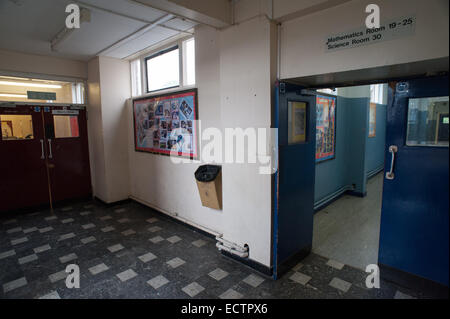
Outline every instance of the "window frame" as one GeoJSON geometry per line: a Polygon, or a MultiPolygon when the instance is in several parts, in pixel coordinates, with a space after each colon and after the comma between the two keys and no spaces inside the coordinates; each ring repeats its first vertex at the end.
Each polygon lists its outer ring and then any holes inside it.
{"type": "Polygon", "coordinates": [[[183,77],[182,66],[182,60],[183,52],[180,45],[177,43],[167,48],[159,51],[151,55],[144,58],[145,80],[145,91],[148,95],[148,93],[153,93],[180,87],[182,86],[183,77]],[[154,90],[149,90],[148,83],[148,72],[147,61],[175,50],[176,50],[178,49],[179,70],[178,75],[178,85],[158,89],[154,90]]]}
{"type": "MultiPolygon", "coordinates": [[[[141,74],[141,81],[137,84],[140,86],[141,90],[139,95],[134,96],[132,88],[130,84],[130,95],[133,99],[136,98],[152,96],[156,94],[161,94],[175,92],[179,90],[192,89],[197,87],[197,75],[194,84],[187,85],[185,82],[184,58],[185,54],[183,47],[184,47],[183,43],[192,39],[196,42],[196,38],[194,34],[186,36],[178,37],[178,38],[160,45],[151,47],[132,56],[130,56],[128,60],[130,64],[130,71],[131,71],[131,62],[138,60],[141,65],[140,76],[141,74]],[[178,46],[180,63],[179,62],[180,72],[180,78],[179,85],[174,87],[151,91],[148,91],[148,82],[146,60],[158,54],[176,46],[178,46]]],[[[130,83],[132,83],[132,73],[130,72],[130,83]]]]}

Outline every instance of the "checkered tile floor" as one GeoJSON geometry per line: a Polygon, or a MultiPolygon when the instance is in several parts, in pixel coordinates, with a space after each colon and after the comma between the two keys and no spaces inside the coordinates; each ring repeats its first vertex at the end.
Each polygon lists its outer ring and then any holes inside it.
{"type": "Polygon", "coordinates": [[[365,289],[366,273],[334,261],[312,254],[279,280],[274,281],[245,266],[221,256],[215,247],[215,241],[137,203],[132,202],[115,207],[108,207],[96,202],[83,202],[67,207],[57,209],[53,215],[46,211],[0,219],[0,298],[199,298],[224,298],[228,299],[251,298],[417,298],[430,297],[383,282],[380,289],[365,289]],[[81,273],[80,288],[68,289],[65,282],[67,274],[65,270],[68,264],[78,264],[81,273]]]}

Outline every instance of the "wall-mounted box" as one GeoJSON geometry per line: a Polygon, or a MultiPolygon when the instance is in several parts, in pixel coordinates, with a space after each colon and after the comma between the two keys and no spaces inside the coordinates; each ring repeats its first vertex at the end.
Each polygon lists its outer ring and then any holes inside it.
{"type": "Polygon", "coordinates": [[[195,173],[195,176],[201,200],[203,206],[219,210],[223,209],[222,208],[222,172],[220,166],[210,165],[201,165],[195,173]]]}

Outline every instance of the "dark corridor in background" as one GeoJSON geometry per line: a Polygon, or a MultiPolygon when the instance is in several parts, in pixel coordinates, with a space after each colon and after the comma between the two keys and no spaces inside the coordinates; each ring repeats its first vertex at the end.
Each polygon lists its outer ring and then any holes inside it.
{"type": "Polygon", "coordinates": [[[91,191],[86,112],[83,107],[67,111],[67,107],[57,106],[24,106],[11,104],[6,107],[0,107],[0,118],[2,122],[0,145],[0,165],[3,169],[0,187],[1,201],[0,211],[4,212],[41,206],[48,206],[50,203],[91,196],[91,191]],[[3,127],[5,122],[12,122],[12,129],[3,127]]]}

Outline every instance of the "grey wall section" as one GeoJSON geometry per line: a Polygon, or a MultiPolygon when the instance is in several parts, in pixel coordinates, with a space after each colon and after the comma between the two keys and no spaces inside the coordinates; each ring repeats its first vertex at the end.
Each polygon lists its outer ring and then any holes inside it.
{"type": "Polygon", "coordinates": [[[366,154],[366,175],[370,176],[377,172],[384,167],[384,159],[386,132],[386,117],[387,105],[376,104],[376,137],[368,137],[367,133],[366,154]]]}
{"type": "Polygon", "coordinates": [[[315,207],[321,206],[347,190],[353,190],[358,193],[364,194],[366,191],[366,146],[368,119],[369,98],[351,98],[337,97],[336,124],[336,151],[335,158],[327,161],[316,164],[315,201],[315,207]]]}

